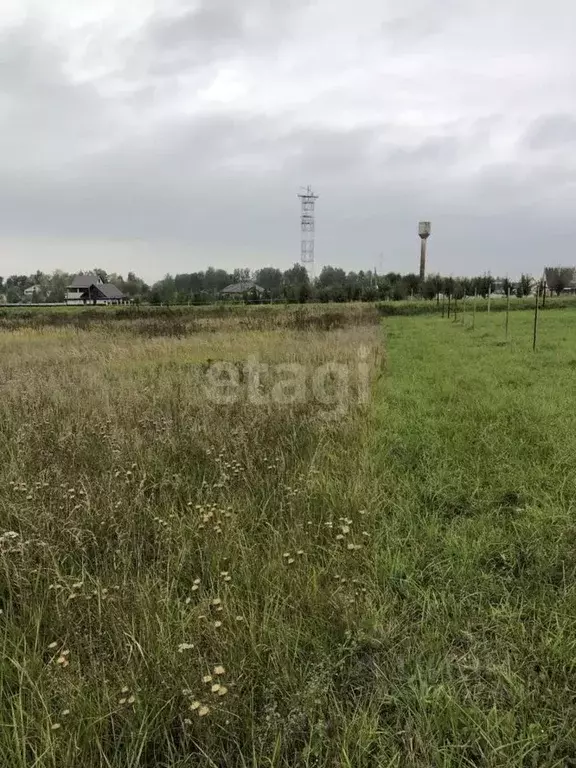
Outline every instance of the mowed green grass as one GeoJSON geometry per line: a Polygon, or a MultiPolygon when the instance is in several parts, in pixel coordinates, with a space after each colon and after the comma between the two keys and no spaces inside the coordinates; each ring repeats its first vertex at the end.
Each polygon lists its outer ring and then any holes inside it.
{"type": "Polygon", "coordinates": [[[539,349],[532,353],[532,317],[523,313],[512,316],[506,345],[503,315],[480,315],[472,332],[470,314],[464,324],[438,319],[405,318],[386,321],[387,369],[377,393],[375,462],[374,473],[387,495],[380,517],[380,543],[376,567],[388,609],[380,623],[388,666],[383,687],[390,697],[388,726],[404,744],[395,754],[397,764],[432,765],[559,766],[576,764],[575,732],[576,602],[576,478],[573,467],[576,450],[574,373],[576,369],[576,312],[541,315],[539,349]]]}
{"type": "Polygon", "coordinates": [[[0,635],[0,765],[55,768],[314,767],[379,768],[383,766],[576,766],[576,600],[574,373],[576,369],[576,312],[542,313],[538,352],[532,353],[531,313],[514,313],[505,344],[503,313],[479,314],[475,328],[436,317],[385,318],[380,329],[355,317],[335,330],[271,328],[257,331],[216,325],[207,332],[180,337],[75,329],[23,330],[0,336],[3,398],[0,402],[0,635]],[[219,406],[202,400],[202,359],[301,363],[312,372],[332,361],[349,364],[353,379],[359,347],[367,349],[373,394],[369,405],[358,405],[352,386],[346,410],[327,420],[331,406],[313,399],[292,407],[246,402],[219,406]]]}

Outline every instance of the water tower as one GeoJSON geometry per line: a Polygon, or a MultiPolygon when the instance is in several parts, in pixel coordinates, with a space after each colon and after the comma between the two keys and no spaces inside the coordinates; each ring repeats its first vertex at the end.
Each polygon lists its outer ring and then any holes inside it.
{"type": "Polygon", "coordinates": [[[425,278],[426,268],[427,246],[427,241],[431,233],[431,222],[427,221],[421,221],[419,224],[419,236],[421,240],[420,273],[420,281],[423,282],[425,278]]]}

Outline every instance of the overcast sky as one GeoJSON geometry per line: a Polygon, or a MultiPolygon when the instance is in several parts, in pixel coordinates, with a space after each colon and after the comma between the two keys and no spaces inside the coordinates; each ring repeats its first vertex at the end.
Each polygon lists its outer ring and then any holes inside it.
{"type": "Polygon", "coordinates": [[[568,0],[195,0],[2,0],[0,12],[0,274],[99,267],[124,273],[131,269],[149,280],[209,266],[288,267],[299,258],[299,187],[311,183],[320,196],[317,207],[317,270],[326,262],[351,269],[418,271],[418,219],[432,220],[428,270],[455,274],[541,272],[543,264],[575,263],[576,195],[576,3],[568,0]]]}

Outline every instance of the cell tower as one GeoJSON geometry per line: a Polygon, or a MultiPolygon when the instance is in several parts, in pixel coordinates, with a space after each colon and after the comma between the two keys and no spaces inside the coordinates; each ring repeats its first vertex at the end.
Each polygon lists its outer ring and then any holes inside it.
{"type": "Polygon", "coordinates": [[[315,250],[315,203],[318,198],[313,192],[310,185],[306,188],[301,188],[305,190],[298,195],[301,201],[301,262],[309,267],[313,277],[314,276],[315,250]]]}

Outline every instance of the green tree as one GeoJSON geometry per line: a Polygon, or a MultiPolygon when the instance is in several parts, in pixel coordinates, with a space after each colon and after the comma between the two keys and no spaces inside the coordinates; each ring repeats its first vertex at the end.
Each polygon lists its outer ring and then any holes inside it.
{"type": "Polygon", "coordinates": [[[256,283],[267,291],[273,298],[277,298],[281,295],[282,283],[282,273],[279,269],[271,267],[267,267],[260,270],[256,273],[256,283]]]}
{"type": "Polygon", "coordinates": [[[549,290],[559,295],[574,282],[574,268],[558,267],[549,268],[549,267],[545,269],[545,277],[549,290]]]}
{"type": "Polygon", "coordinates": [[[288,300],[300,300],[300,296],[306,295],[306,300],[308,300],[310,293],[310,281],[308,273],[306,269],[303,265],[296,263],[293,267],[283,273],[282,289],[284,297],[288,300]]]}
{"type": "Polygon", "coordinates": [[[251,278],[251,274],[250,269],[245,267],[246,268],[238,268],[234,270],[232,277],[232,283],[248,282],[251,278]]]}
{"type": "Polygon", "coordinates": [[[520,298],[527,296],[531,294],[534,283],[533,279],[530,275],[522,274],[517,284],[516,289],[516,295],[520,298]]]}
{"type": "Polygon", "coordinates": [[[420,276],[413,273],[409,273],[403,277],[403,281],[406,285],[408,295],[414,295],[418,292],[420,285],[420,276]]]}
{"type": "Polygon", "coordinates": [[[513,295],[515,291],[515,287],[514,282],[510,281],[507,277],[502,280],[502,290],[505,295],[508,295],[508,292],[510,292],[510,295],[513,295]]]}
{"type": "Polygon", "coordinates": [[[105,283],[110,282],[110,280],[107,273],[104,269],[98,268],[96,268],[92,270],[94,274],[95,274],[105,283]]]}

